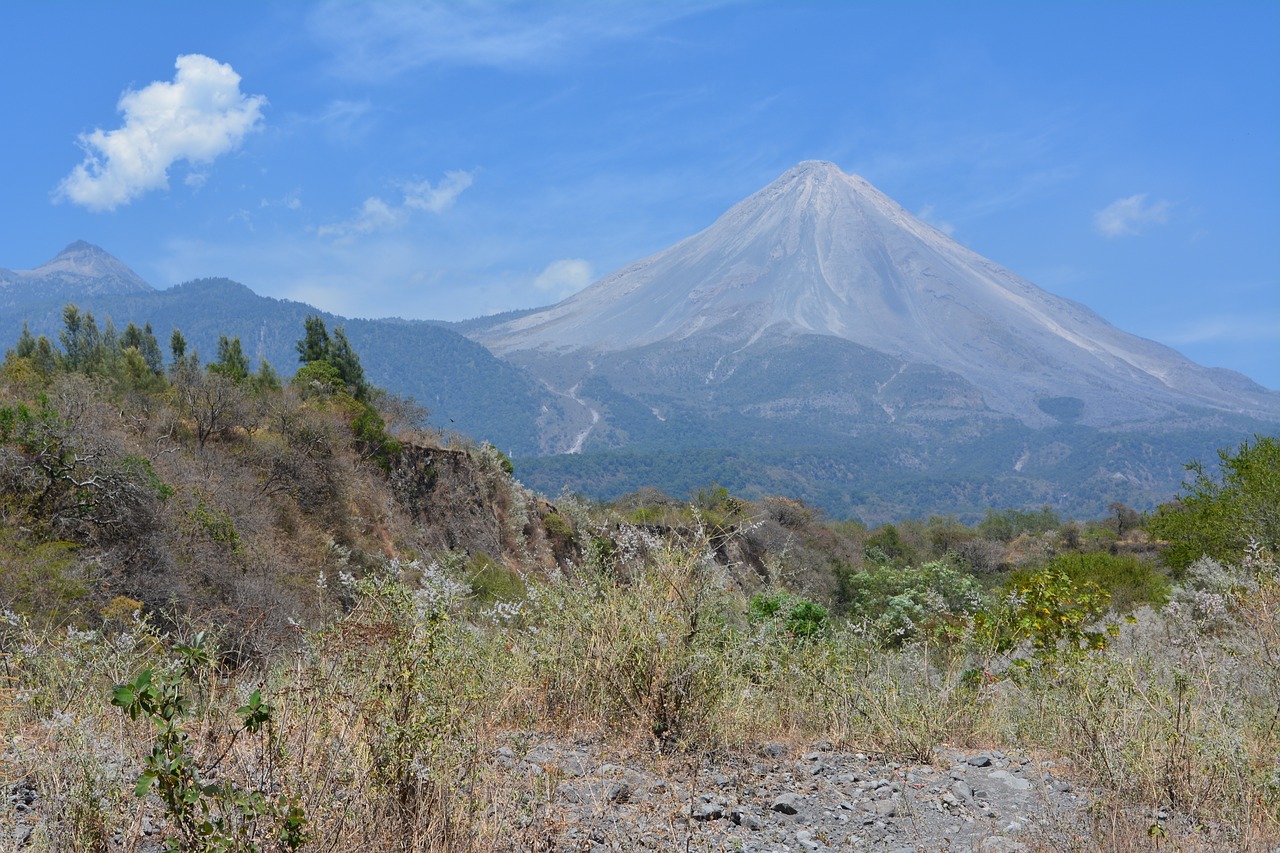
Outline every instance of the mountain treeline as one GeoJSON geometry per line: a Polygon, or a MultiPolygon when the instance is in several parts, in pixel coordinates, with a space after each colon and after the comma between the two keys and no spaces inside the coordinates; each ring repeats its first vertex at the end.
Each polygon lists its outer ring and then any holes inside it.
{"type": "MultiPolygon", "coordinates": [[[[174,851],[419,851],[565,849],[581,829],[563,822],[561,788],[508,762],[545,738],[596,738],[665,767],[699,767],[737,755],[749,767],[763,742],[825,743],[914,765],[932,762],[941,743],[975,743],[1051,756],[1094,797],[1087,824],[1070,829],[1082,849],[1134,849],[1159,836],[1187,851],[1258,847],[1280,834],[1277,776],[1280,632],[1280,437],[1260,436],[1221,452],[1217,466],[1193,464],[1179,498],[1145,514],[1116,501],[1103,518],[1073,521],[1046,505],[989,509],[974,523],[943,515],[873,525],[827,519],[818,508],[787,498],[742,499],[724,485],[702,485],[686,502],[646,488],[606,506],[565,494],[550,502],[519,485],[511,461],[490,445],[451,444],[419,426],[422,414],[371,386],[344,330],[306,317],[293,347],[299,367],[289,383],[225,335],[205,363],[176,330],[165,345],[146,324],[118,330],[69,305],[58,340],[23,333],[0,365],[0,730],[14,733],[0,759],[23,842],[32,850],[128,850],[161,841],[174,851]]],[[[686,849],[695,849],[697,823],[685,821],[686,849]]]]}

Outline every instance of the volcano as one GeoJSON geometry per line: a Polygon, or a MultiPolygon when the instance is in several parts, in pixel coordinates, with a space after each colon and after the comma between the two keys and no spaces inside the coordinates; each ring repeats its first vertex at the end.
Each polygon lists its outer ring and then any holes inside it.
{"type": "Polygon", "coordinates": [[[1084,305],[1050,294],[915,217],[863,179],[824,161],[803,162],[728,211],[707,229],[653,256],[625,267],[557,305],[472,331],[477,341],[568,389],[594,375],[624,379],[614,384],[653,396],[714,398],[739,370],[749,367],[760,399],[746,400],[740,387],[730,395],[749,410],[786,398],[795,406],[807,394],[818,407],[835,395],[862,394],[861,406],[834,406],[842,417],[876,410],[891,417],[965,412],[1007,415],[1034,427],[1068,419],[1096,426],[1140,423],[1203,410],[1280,420],[1280,397],[1234,372],[1203,368],[1166,346],[1119,330],[1084,305]],[[798,350],[828,357],[800,365],[784,353],[798,350]]]}

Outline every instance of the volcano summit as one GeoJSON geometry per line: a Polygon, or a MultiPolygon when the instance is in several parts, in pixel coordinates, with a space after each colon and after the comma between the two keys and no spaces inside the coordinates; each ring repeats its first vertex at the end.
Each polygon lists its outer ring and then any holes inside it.
{"type": "MultiPolygon", "coordinates": [[[[1086,445],[1108,444],[1098,430],[1124,432],[1126,446],[1141,433],[1247,436],[1250,430],[1280,422],[1280,396],[1231,371],[1203,368],[1166,346],[1123,332],[1086,307],[1047,292],[922,222],[868,183],[824,161],[803,162],[735,206],[705,230],[655,255],[629,265],[552,307],[470,324],[466,333],[582,405],[586,427],[560,452],[632,448],[666,452],[681,448],[717,448],[831,460],[834,467],[896,468],[931,478],[952,479],[958,452],[988,459],[982,479],[1010,474],[1023,477],[1067,461],[1097,477],[1148,483],[1169,477],[1125,460],[1114,470],[1104,458],[1087,462],[1080,455],[1086,445]]],[[[1052,475],[1041,484],[1050,491],[1068,485],[1052,475]]],[[[795,468],[783,459],[774,459],[772,470],[795,468]]]]}

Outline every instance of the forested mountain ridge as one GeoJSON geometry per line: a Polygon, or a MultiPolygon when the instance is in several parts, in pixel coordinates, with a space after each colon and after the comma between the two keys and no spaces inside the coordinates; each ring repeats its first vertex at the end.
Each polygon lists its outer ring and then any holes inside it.
{"type": "Polygon", "coordinates": [[[100,249],[78,242],[36,271],[0,271],[0,334],[15,340],[25,322],[35,334],[57,335],[68,300],[116,327],[149,322],[162,340],[177,327],[201,356],[213,355],[221,334],[239,338],[247,356],[288,375],[298,366],[291,338],[309,313],[345,330],[375,383],[426,407],[435,426],[491,442],[517,460],[522,480],[549,495],[567,490],[607,500],[649,485],[683,496],[716,481],[751,499],[780,495],[812,502],[834,516],[880,522],[903,516],[950,512],[973,521],[989,507],[1051,506],[1067,515],[1095,516],[1113,501],[1148,509],[1175,493],[1188,458],[1203,458],[1248,436],[1275,432],[1277,395],[1227,371],[1204,370],[1161,346],[1122,334],[1082,307],[1053,297],[944,238],[859,180],[823,163],[809,162],[737,206],[708,230],[653,258],[631,265],[557,306],[452,324],[401,320],[345,320],[298,303],[262,297],[227,279],[203,279],[156,291],[100,249]],[[1046,340],[1050,354],[1036,363],[1033,348],[1046,340]],[[1077,374],[1066,368],[1072,359],[1085,359],[1077,374]],[[497,358],[477,340],[506,354],[497,358]]]}
{"type": "Polygon", "coordinates": [[[100,325],[150,324],[165,342],[173,329],[180,329],[192,349],[204,357],[213,356],[219,336],[239,337],[246,355],[256,361],[264,359],[287,377],[298,365],[293,343],[306,315],[319,315],[331,326],[343,325],[354,346],[363,354],[370,380],[427,408],[438,427],[490,442],[512,454],[533,455],[544,451],[540,432],[552,437],[572,429],[579,412],[521,370],[491,355],[485,348],[437,323],[396,320],[347,320],[298,302],[262,297],[238,282],[216,278],[192,281],[156,291],[103,250],[78,242],[38,269],[30,272],[0,271],[0,308],[0,338],[13,341],[26,323],[33,334],[59,335],[63,308],[69,301],[96,315],[100,325]]]}

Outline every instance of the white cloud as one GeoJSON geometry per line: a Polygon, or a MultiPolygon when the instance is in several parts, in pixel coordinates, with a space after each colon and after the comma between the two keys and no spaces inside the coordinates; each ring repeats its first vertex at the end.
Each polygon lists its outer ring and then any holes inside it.
{"type": "Polygon", "coordinates": [[[936,217],[934,204],[926,203],[917,214],[917,217],[947,235],[950,236],[954,235],[956,229],[954,224],[936,217]]]}
{"type": "Polygon", "coordinates": [[[589,261],[582,259],[563,259],[552,262],[534,279],[533,285],[537,290],[547,293],[558,301],[581,290],[591,283],[594,277],[594,269],[589,261]]]}
{"type": "MultiPolygon", "coordinates": [[[[203,165],[238,147],[247,133],[258,126],[267,99],[260,95],[247,96],[240,91],[240,76],[229,66],[201,54],[180,55],[175,62],[177,71],[173,82],[156,81],[138,91],[125,91],[117,105],[124,118],[123,127],[108,131],[97,129],[78,138],[87,155],[59,185],[55,195],[95,211],[112,210],[146,192],[168,187],[168,168],[178,160],[203,165]]],[[[204,182],[203,173],[196,171],[186,178],[188,184],[197,187],[204,182]]]]}
{"type": "Polygon", "coordinates": [[[1167,220],[1171,202],[1160,200],[1147,203],[1147,195],[1143,193],[1119,199],[1094,214],[1094,226],[1096,231],[1107,238],[1138,235],[1150,224],[1164,224],[1167,220]]]}
{"type": "Polygon", "coordinates": [[[1173,345],[1182,345],[1227,342],[1232,343],[1280,340],[1280,315],[1266,310],[1245,314],[1217,314],[1202,316],[1172,329],[1163,331],[1157,339],[1173,345]]]}
{"type": "Polygon", "coordinates": [[[460,194],[471,185],[474,179],[474,172],[457,170],[448,172],[438,187],[432,187],[429,181],[401,183],[403,198],[400,204],[391,204],[377,196],[367,198],[356,215],[347,221],[320,226],[317,230],[318,235],[342,241],[348,241],[355,237],[402,228],[408,220],[411,211],[418,210],[439,214],[449,209],[460,194]]]}
{"type": "Polygon", "coordinates": [[[456,170],[445,173],[445,177],[438,187],[433,188],[427,180],[416,183],[406,183],[402,188],[405,194],[404,206],[408,208],[440,213],[451,207],[458,196],[473,183],[474,178],[471,172],[456,170]]]}
{"type": "Polygon", "coordinates": [[[334,50],[339,74],[367,79],[381,79],[433,64],[443,64],[514,68],[557,62],[601,43],[632,37],[657,28],[666,23],[733,0],[706,0],[675,3],[629,3],[557,4],[479,0],[452,2],[333,0],[316,8],[309,21],[311,35],[334,50]]]}

